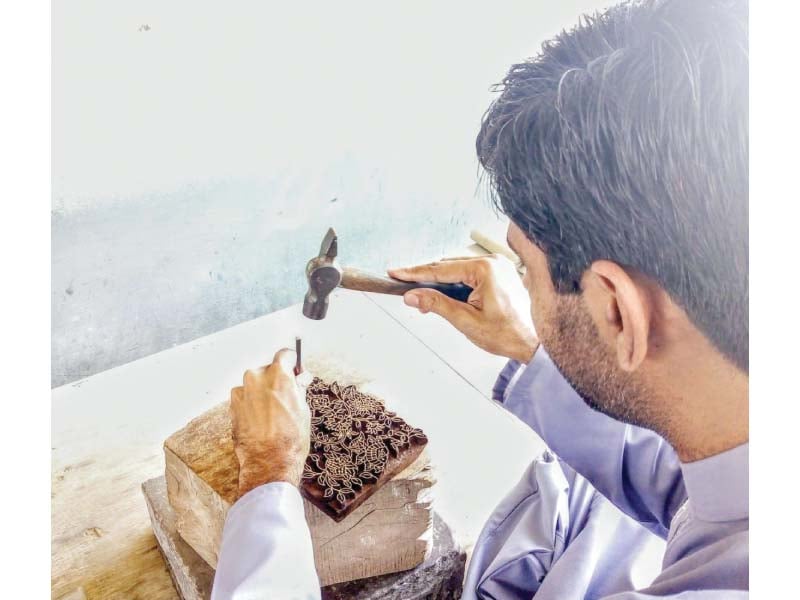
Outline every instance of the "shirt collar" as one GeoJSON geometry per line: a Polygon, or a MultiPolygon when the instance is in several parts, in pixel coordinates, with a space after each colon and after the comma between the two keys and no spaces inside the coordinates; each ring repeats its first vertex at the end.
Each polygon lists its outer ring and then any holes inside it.
{"type": "Polygon", "coordinates": [[[738,520],[749,518],[749,442],[726,451],[701,460],[680,464],[689,499],[689,506],[696,517],[704,521],[717,522],[738,520]]]}

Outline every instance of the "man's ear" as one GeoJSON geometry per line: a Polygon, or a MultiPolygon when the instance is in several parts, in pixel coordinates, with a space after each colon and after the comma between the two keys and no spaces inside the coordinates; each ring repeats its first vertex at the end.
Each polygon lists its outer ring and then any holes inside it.
{"type": "Polygon", "coordinates": [[[653,307],[647,290],[636,283],[625,270],[615,263],[607,260],[597,260],[590,267],[590,274],[598,285],[592,292],[592,301],[603,303],[604,330],[612,337],[612,343],[616,350],[618,364],[623,371],[634,372],[642,363],[647,355],[653,307]]]}

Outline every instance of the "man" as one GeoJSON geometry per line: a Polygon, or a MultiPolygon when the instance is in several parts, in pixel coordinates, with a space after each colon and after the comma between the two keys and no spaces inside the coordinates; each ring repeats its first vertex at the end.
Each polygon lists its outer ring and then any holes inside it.
{"type": "MultiPolygon", "coordinates": [[[[498,381],[494,397],[540,433],[552,451],[537,460],[488,521],[476,545],[465,583],[465,598],[732,598],[748,596],[748,58],[747,3],[735,0],[668,0],[620,5],[545,44],[539,57],[512,67],[482,123],[476,146],[500,209],[510,218],[508,242],[524,262],[530,309],[517,299],[520,283],[503,260],[492,258],[447,261],[389,272],[400,279],[467,283],[475,289],[466,305],[432,291],[417,289],[405,295],[406,304],[444,317],[481,348],[511,359],[498,381]],[[637,592],[627,571],[645,536],[667,539],[662,572],[637,592]],[[610,503],[622,511],[610,537],[598,534],[597,517],[610,503]]],[[[232,391],[232,409],[242,497],[231,509],[226,523],[214,592],[216,598],[319,597],[309,536],[297,488],[308,447],[308,416],[301,393],[291,374],[292,354],[281,350],[271,366],[246,373],[243,387],[232,391]]]]}

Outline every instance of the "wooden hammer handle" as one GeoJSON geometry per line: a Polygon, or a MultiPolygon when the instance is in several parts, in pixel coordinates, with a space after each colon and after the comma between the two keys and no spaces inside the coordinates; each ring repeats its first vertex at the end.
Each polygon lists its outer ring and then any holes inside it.
{"type": "Polygon", "coordinates": [[[461,283],[407,282],[388,277],[378,275],[349,267],[343,267],[340,286],[347,289],[395,295],[402,295],[409,290],[421,288],[434,289],[450,297],[465,303],[474,288],[461,283]]]}

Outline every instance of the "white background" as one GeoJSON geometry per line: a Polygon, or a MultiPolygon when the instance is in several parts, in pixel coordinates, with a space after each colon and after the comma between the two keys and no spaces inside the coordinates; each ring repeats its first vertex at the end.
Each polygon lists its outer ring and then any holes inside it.
{"type": "Polygon", "coordinates": [[[462,2],[120,2],[73,0],[53,4],[53,48],[52,385],[61,385],[302,301],[305,290],[304,267],[330,225],[338,228],[342,261],[373,270],[436,258],[467,246],[469,229],[479,226],[505,236],[478,184],[474,143],[481,117],[493,97],[489,90],[512,64],[536,53],[542,41],[609,0],[462,2]]]}

